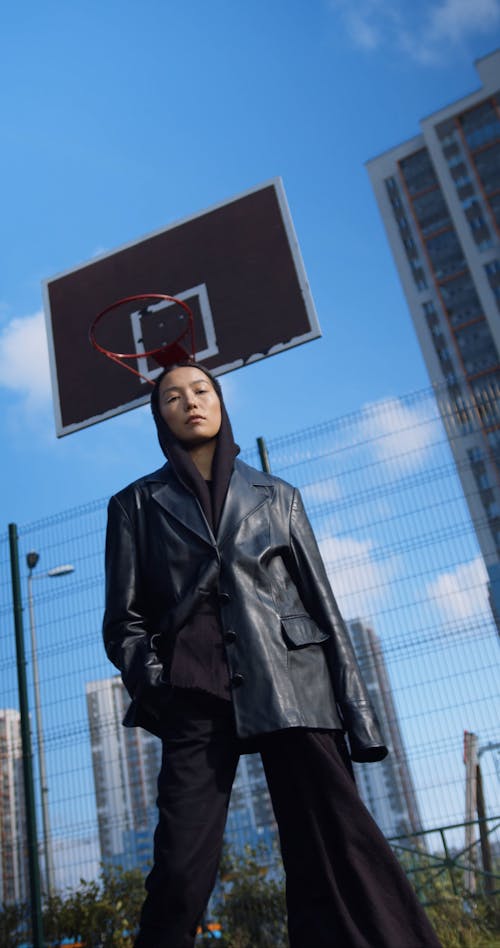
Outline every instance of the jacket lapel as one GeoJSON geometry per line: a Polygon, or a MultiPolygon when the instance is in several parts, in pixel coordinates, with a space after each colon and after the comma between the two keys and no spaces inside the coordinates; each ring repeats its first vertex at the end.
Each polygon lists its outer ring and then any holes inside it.
{"type": "Polygon", "coordinates": [[[237,529],[242,521],[254,512],[273,495],[274,489],[267,476],[237,460],[231,478],[220,521],[216,540],[207,522],[204,514],[196,498],[186,490],[166,465],[148,478],[157,482],[152,489],[152,497],[174,518],[203,541],[211,546],[222,546],[237,529]]]}
{"type": "Polygon", "coordinates": [[[214,546],[216,541],[198,501],[178,480],[169,470],[167,466],[159,472],[164,474],[163,482],[152,488],[152,497],[175,519],[209,545],[214,546]]]}
{"type": "Polygon", "coordinates": [[[242,521],[248,517],[272,496],[273,488],[268,479],[241,462],[236,461],[226,497],[217,533],[217,541],[220,548],[236,530],[242,521]]]}

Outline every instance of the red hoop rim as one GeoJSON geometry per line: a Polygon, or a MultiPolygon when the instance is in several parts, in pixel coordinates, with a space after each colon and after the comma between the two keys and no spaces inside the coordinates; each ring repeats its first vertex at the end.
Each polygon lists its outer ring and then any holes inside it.
{"type": "Polygon", "coordinates": [[[195,349],[194,322],[192,310],[182,299],[166,294],[150,293],[127,296],[113,302],[100,311],[93,321],[89,329],[89,341],[94,348],[110,359],[150,384],[155,384],[151,379],[123,361],[124,359],[152,358],[156,360],[160,366],[165,365],[164,361],[159,361],[157,356],[168,354],[169,350],[173,350],[185,356],[186,360],[195,361],[195,349]],[[188,315],[188,324],[172,342],[156,348],[139,353],[121,353],[108,349],[96,341],[95,334],[96,327],[106,314],[124,304],[143,300],[161,300],[178,304],[188,315]],[[179,342],[188,335],[191,346],[191,355],[179,342]]]}

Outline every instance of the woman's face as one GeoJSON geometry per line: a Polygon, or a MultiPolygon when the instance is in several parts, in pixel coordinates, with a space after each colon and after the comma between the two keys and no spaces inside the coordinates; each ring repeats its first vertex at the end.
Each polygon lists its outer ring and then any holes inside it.
{"type": "Polygon", "coordinates": [[[196,367],[187,366],[172,369],[162,380],[160,384],[158,401],[160,414],[173,434],[183,443],[195,445],[214,438],[218,434],[221,423],[221,405],[217,394],[209,378],[196,367]]]}

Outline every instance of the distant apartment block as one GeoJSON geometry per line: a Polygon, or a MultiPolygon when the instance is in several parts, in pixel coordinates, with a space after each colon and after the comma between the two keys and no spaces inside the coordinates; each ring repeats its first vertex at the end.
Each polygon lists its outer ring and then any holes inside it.
{"type": "Polygon", "coordinates": [[[122,721],[130,700],[119,676],[103,680],[90,682],[86,686],[87,705],[101,856],[103,862],[121,866],[126,869],[138,867],[145,871],[151,867],[153,835],[157,819],[156,801],[157,791],[156,783],[161,761],[161,742],[141,728],[123,728],[122,721]]]}
{"type": "Polygon", "coordinates": [[[20,716],[18,710],[0,709],[0,903],[8,904],[27,900],[29,891],[28,882],[28,868],[27,839],[25,817],[20,716]]]}
{"type": "Polygon", "coordinates": [[[358,789],[363,801],[386,836],[415,833],[422,828],[416,795],[407,760],[388,674],[379,638],[372,628],[359,620],[348,621],[348,627],[359,664],[390,753],[382,762],[354,766],[358,789]]]}
{"type": "Polygon", "coordinates": [[[500,281],[500,49],[476,62],[482,88],[445,107],[420,122],[421,133],[368,162],[367,167],[429,375],[437,393],[440,408],[489,577],[491,606],[500,629],[500,281]]]}
{"type": "Polygon", "coordinates": [[[278,841],[277,828],[263,768],[259,754],[243,755],[240,759],[232,792],[225,834],[225,842],[234,852],[243,853],[247,846],[263,853],[278,852],[278,841]]]}

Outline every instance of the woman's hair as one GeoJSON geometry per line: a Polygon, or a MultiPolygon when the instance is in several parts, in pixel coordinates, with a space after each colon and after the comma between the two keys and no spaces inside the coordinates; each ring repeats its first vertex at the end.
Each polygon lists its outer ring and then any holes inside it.
{"type": "Polygon", "coordinates": [[[151,406],[155,419],[159,413],[159,393],[161,382],[173,369],[186,367],[195,368],[201,371],[211,382],[215,391],[222,403],[223,400],[221,387],[217,379],[213,376],[211,372],[202,365],[192,360],[185,360],[176,362],[164,368],[158,377],[156,378],[154,387],[151,394],[151,406]]]}

